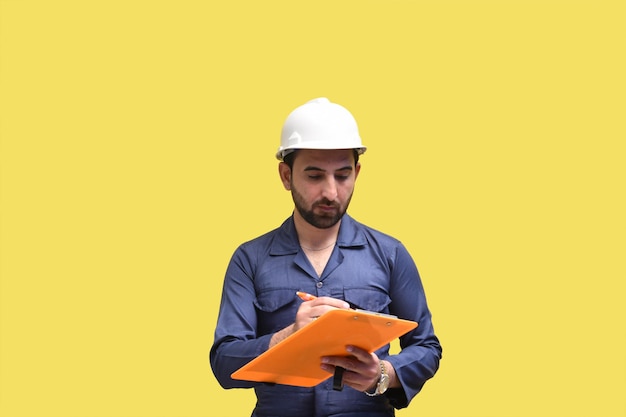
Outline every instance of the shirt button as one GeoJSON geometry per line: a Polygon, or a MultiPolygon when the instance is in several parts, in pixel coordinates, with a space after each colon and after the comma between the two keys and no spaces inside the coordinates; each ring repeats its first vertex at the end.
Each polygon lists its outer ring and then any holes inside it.
{"type": "Polygon", "coordinates": [[[317,282],[316,285],[317,288],[319,289],[323,287],[323,282],[317,282]]]}

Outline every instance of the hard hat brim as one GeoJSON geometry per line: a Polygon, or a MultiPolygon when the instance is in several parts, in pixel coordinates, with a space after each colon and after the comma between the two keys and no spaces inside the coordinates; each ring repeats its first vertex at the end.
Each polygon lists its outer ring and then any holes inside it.
{"type": "Polygon", "coordinates": [[[328,148],[328,143],[320,143],[320,146],[317,146],[313,143],[307,143],[307,146],[292,146],[284,148],[280,147],[275,156],[278,160],[283,161],[286,156],[291,153],[297,150],[303,149],[318,150],[330,150],[349,149],[355,149],[360,156],[365,153],[368,148],[364,146],[343,148],[328,148]]]}

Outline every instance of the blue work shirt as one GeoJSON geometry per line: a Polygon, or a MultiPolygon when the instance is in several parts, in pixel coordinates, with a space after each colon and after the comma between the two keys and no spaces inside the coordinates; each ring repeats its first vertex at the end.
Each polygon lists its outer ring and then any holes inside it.
{"type": "Polygon", "coordinates": [[[373,417],[394,416],[394,408],[404,408],[438,370],[442,349],[434,331],[422,284],[415,263],[404,246],[396,239],[357,222],[346,214],[341,221],[336,245],[321,276],[317,274],[301,249],[292,215],[278,228],[240,246],[233,255],[226,272],[214,343],[210,352],[211,368],[223,388],[255,388],[257,404],[252,417],[373,417]],[[340,391],[332,390],[332,378],[312,388],[233,380],[230,376],[234,371],[266,351],[274,333],[292,324],[301,301],[295,294],[296,290],[344,300],[357,308],[390,314],[419,323],[418,327],[400,338],[401,353],[389,356],[389,345],[380,349],[375,354],[392,363],[402,388],[391,388],[384,395],[372,397],[346,386],[340,391]]]}

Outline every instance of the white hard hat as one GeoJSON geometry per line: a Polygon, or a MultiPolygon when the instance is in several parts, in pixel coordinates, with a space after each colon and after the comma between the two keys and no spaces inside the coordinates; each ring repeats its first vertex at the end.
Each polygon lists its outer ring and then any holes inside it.
{"type": "Polygon", "coordinates": [[[360,155],[366,151],[366,147],[362,145],[356,121],[348,110],[336,103],[332,103],[326,98],[317,98],[302,105],[291,112],[283,125],[281,137],[281,144],[276,155],[277,159],[282,160],[288,154],[297,149],[355,149],[360,155]]]}

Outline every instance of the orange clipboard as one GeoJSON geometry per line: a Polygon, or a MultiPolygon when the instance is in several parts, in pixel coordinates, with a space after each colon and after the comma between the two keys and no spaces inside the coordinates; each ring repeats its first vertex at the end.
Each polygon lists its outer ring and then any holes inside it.
{"type": "Polygon", "coordinates": [[[372,352],[417,327],[417,323],[388,315],[358,310],[338,309],[327,312],[316,320],[280,342],[230,375],[233,379],[281,384],[305,387],[312,387],[333,376],[320,368],[322,356],[347,356],[346,345],[352,345],[372,352]]]}

